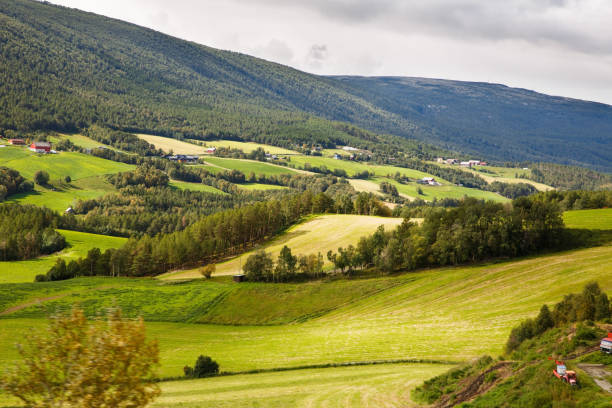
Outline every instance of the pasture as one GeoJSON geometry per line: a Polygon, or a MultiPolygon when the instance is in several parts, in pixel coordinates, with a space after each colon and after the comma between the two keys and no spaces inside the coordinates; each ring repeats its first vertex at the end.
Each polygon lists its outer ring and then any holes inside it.
{"type": "Polygon", "coordinates": [[[115,237],[65,230],[58,230],[66,239],[68,246],[63,250],[54,254],[24,261],[18,261],[0,262],[0,283],[10,283],[33,282],[36,275],[45,273],[51,268],[58,258],[63,258],[67,260],[74,259],[85,256],[90,249],[97,247],[103,251],[109,248],[114,248],[122,246],[126,240],[125,238],[115,237]]]}
{"type": "Polygon", "coordinates": [[[160,136],[141,134],[136,134],[136,136],[155,146],[156,149],[161,149],[168,154],[171,150],[174,154],[197,155],[206,154],[206,148],[195,144],[172,138],[160,136]]]}
{"type": "Polygon", "coordinates": [[[246,153],[250,153],[258,148],[262,148],[268,153],[276,155],[295,155],[300,153],[295,151],[279,147],[251,142],[246,142],[226,140],[203,141],[195,140],[190,140],[191,142],[196,143],[203,143],[207,147],[222,147],[241,150],[246,153]]]}
{"type": "MultiPolygon", "coordinates": [[[[400,224],[403,220],[399,218],[390,218],[354,215],[325,215],[316,217],[291,228],[285,233],[256,249],[228,261],[217,264],[216,275],[232,275],[240,272],[242,266],[250,255],[260,248],[268,252],[276,259],[283,246],[288,246],[294,255],[302,255],[322,253],[327,266],[329,263],[325,256],[329,249],[336,249],[341,246],[356,245],[360,237],[373,233],[381,224],[390,229],[400,224]]],[[[177,271],[162,275],[162,279],[184,279],[201,277],[197,269],[185,271],[177,271]]]]}
{"type": "Polygon", "coordinates": [[[49,173],[51,182],[69,176],[74,180],[132,170],[135,166],[103,159],[97,157],[76,152],[61,152],[58,154],[48,154],[42,155],[31,152],[24,147],[5,147],[0,150],[0,166],[5,166],[17,170],[26,178],[32,180],[35,173],[39,170],[43,170],[49,173]]]}
{"type": "Polygon", "coordinates": [[[285,174],[292,174],[296,172],[293,169],[281,166],[258,161],[215,157],[206,157],[205,159],[206,163],[229,170],[238,170],[248,176],[252,173],[259,175],[268,175],[266,176],[285,174]]]}
{"type": "Polygon", "coordinates": [[[377,165],[372,165],[362,162],[343,160],[337,160],[329,157],[313,156],[296,156],[290,158],[290,164],[294,165],[298,168],[303,169],[307,163],[313,167],[325,167],[330,170],[338,169],[345,170],[350,178],[359,172],[368,171],[373,173],[377,176],[391,176],[397,173],[404,175],[411,178],[418,179],[425,177],[432,177],[428,174],[417,170],[393,166],[377,165]]]}
{"type": "Polygon", "coordinates": [[[519,321],[535,315],[542,304],[558,302],[565,294],[578,291],[589,281],[596,280],[608,293],[612,288],[612,275],[609,261],[612,256],[612,245],[509,261],[458,267],[448,267],[367,279],[327,280],[312,283],[310,288],[302,289],[300,284],[236,284],[228,280],[196,281],[173,285],[157,281],[158,290],[154,290],[155,280],[120,280],[115,283],[110,279],[84,278],[72,281],[25,285],[0,284],[4,296],[11,293],[7,308],[21,304],[28,306],[0,318],[0,333],[11,334],[0,337],[0,370],[17,357],[12,342],[44,324],[45,305],[63,305],[65,309],[80,298],[85,308],[101,313],[99,306],[116,301],[136,316],[141,308],[147,317],[147,329],[150,336],[160,341],[162,363],[160,376],[181,376],[183,365],[190,364],[200,354],[212,355],[226,372],[319,364],[398,359],[422,359],[462,361],[487,353],[495,356],[501,352],[511,328],[519,321]],[[243,315],[239,325],[152,321],[151,316],[157,308],[160,316],[183,315],[201,322],[224,321],[243,315]],[[284,316],[278,316],[279,323],[293,320],[293,324],[267,325],[263,319],[272,308],[296,311],[284,316]],[[29,306],[32,300],[58,295],[63,292],[72,292],[71,297],[44,301],[40,304],[29,306]],[[335,296],[342,297],[317,311],[317,302],[335,296]],[[175,291],[191,287],[194,292],[180,296],[175,291]],[[115,286],[114,292],[104,292],[108,285],[115,286]],[[348,289],[352,285],[361,285],[361,289],[348,289]],[[140,290],[132,286],[144,282],[140,290]],[[378,290],[367,289],[376,285],[378,290]]]}
{"type": "Polygon", "coordinates": [[[181,190],[187,190],[203,192],[212,193],[216,194],[227,195],[225,192],[214,187],[201,183],[186,182],[177,180],[172,180],[169,182],[169,186],[181,190]]]}
{"type": "Polygon", "coordinates": [[[496,193],[473,188],[461,187],[450,184],[445,184],[438,186],[421,185],[414,182],[410,182],[405,184],[397,182],[395,179],[378,177],[372,180],[378,183],[385,181],[393,185],[397,188],[399,194],[411,198],[420,198],[427,201],[431,201],[434,199],[440,199],[447,198],[460,199],[466,196],[486,200],[490,200],[498,202],[508,202],[510,200],[496,193]],[[420,187],[422,194],[417,193],[420,187]]]}
{"type": "Polygon", "coordinates": [[[597,209],[575,210],[564,212],[563,217],[565,223],[568,228],[575,228],[597,230],[612,230],[612,208],[607,208],[605,209],[597,209]]]}
{"type": "Polygon", "coordinates": [[[91,177],[76,180],[70,183],[55,181],[49,186],[43,186],[35,185],[34,191],[27,193],[21,193],[12,195],[7,198],[7,201],[17,202],[21,204],[30,204],[40,206],[44,206],[56,211],[62,212],[74,204],[75,200],[83,200],[94,199],[109,193],[116,192],[114,186],[107,182],[103,176],[91,177]]]}

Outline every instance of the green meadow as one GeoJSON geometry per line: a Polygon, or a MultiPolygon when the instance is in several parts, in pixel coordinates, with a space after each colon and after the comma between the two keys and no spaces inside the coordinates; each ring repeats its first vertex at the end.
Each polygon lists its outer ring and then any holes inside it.
{"type": "Polygon", "coordinates": [[[470,188],[457,186],[450,184],[444,184],[440,186],[436,186],[422,185],[412,182],[404,184],[390,178],[377,177],[372,180],[380,184],[384,181],[394,185],[397,189],[399,194],[413,198],[420,198],[427,201],[432,201],[434,198],[439,199],[447,198],[460,199],[466,196],[486,200],[490,200],[498,202],[509,202],[509,199],[493,192],[470,188]],[[417,191],[421,188],[422,194],[417,191]]]}
{"type": "Polygon", "coordinates": [[[252,160],[245,160],[214,157],[206,157],[205,160],[209,164],[229,170],[238,170],[248,176],[251,172],[257,175],[268,175],[291,174],[296,172],[290,168],[252,160]]]}
{"type": "Polygon", "coordinates": [[[611,207],[606,209],[598,209],[576,210],[564,212],[563,217],[565,224],[570,228],[580,228],[596,230],[612,230],[612,211],[611,207]]]}
{"type": "Polygon", "coordinates": [[[58,258],[63,258],[67,260],[85,256],[90,249],[97,247],[103,251],[109,248],[115,248],[123,245],[127,239],[116,237],[65,230],[58,230],[66,239],[68,246],[63,250],[54,254],[29,260],[21,261],[0,262],[0,283],[10,283],[33,282],[36,275],[45,273],[51,268],[58,258]]]}
{"type": "Polygon", "coordinates": [[[276,185],[267,184],[255,183],[246,183],[244,184],[235,184],[240,188],[246,190],[259,190],[263,191],[272,190],[276,190],[287,189],[288,187],[276,185]]]}
{"type": "Polygon", "coordinates": [[[203,192],[219,194],[224,195],[228,194],[214,187],[201,183],[185,182],[177,180],[171,180],[169,183],[170,186],[181,190],[187,190],[203,192]]]}

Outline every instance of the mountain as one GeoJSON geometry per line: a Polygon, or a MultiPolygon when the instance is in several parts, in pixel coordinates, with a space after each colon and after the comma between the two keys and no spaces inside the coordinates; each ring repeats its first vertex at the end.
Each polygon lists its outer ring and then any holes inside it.
{"type": "Polygon", "coordinates": [[[246,139],[281,145],[299,142],[328,144],[347,143],[399,145],[401,138],[419,141],[403,144],[418,151],[436,152],[423,142],[436,144],[441,147],[502,161],[513,160],[551,161],[612,171],[612,106],[548,96],[498,85],[409,78],[322,77],[234,52],[223,51],[179,39],[128,23],[81,11],[28,0],[0,0],[0,81],[4,90],[0,94],[0,128],[21,131],[44,129],[75,131],[95,123],[129,131],[147,132],[176,137],[212,138],[217,137],[246,139]]]}

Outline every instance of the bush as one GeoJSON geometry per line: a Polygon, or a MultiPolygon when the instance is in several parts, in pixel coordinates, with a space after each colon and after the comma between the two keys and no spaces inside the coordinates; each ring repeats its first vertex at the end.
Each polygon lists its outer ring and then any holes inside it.
{"type": "Polygon", "coordinates": [[[35,183],[39,185],[46,185],[49,181],[50,177],[48,173],[45,171],[40,170],[35,173],[34,178],[35,183]]]}
{"type": "Polygon", "coordinates": [[[200,269],[200,274],[207,279],[210,279],[214,273],[216,269],[216,265],[214,264],[209,264],[201,268],[200,269]]]}
{"type": "Polygon", "coordinates": [[[183,369],[185,376],[195,378],[201,378],[216,375],[219,373],[219,364],[210,358],[212,357],[200,355],[197,359],[195,364],[193,368],[189,366],[185,366],[183,369]]]}

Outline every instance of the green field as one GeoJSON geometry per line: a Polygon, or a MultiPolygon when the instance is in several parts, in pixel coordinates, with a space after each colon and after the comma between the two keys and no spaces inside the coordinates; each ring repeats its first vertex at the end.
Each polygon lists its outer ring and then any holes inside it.
{"type": "MultiPolygon", "coordinates": [[[[397,359],[423,359],[464,361],[486,353],[497,355],[501,352],[511,327],[519,321],[536,313],[542,303],[558,302],[565,294],[578,291],[589,281],[597,280],[605,291],[612,290],[612,277],[609,260],[612,256],[612,245],[512,261],[464,267],[436,269],[377,278],[313,282],[307,290],[299,284],[235,284],[227,280],[197,281],[172,285],[156,282],[160,290],[153,290],[151,280],[132,280],[133,285],[144,282],[140,291],[128,284],[122,291],[123,282],[95,278],[89,287],[85,278],[74,281],[26,285],[0,285],[3,295],[0,299],[9,298],[5,306],[27,305],[33,300],[71,290],[71,285],[84,284],[88,289],[73,289],[75,293],[62,304],[59,299],[48,301],[66,308],[76,299],[82,298],[84,307],[100,312],[98,305],[111,304],[114,298],[134,315],[147,304],[146,314],[153,314],[156,308],[162,317],[173,313],[191,318],[202,316],[203,321],[230,319],[245,315],[241,325],[192,324],[148,321],[149,336],[160,340],[162,359],[161,376],[181,375],[182,368],[200,354],[211,355],[220,363],[222,370],[233,371],[344,362],[397,359]],[[279,321],[295,321],[288,325],[255,325],[272,310],[291,310],[279,321]],[[317,303],[335,293],[348,293],[335,304],[327,304],[323,312],[315,310],[317,303]],[[239,291],[227,296],[224,291],[229,287],[239,291]],[[361,285],[361,290],[350,290],[346,285],[361,285]],[[109,285],[119,287],[104,296],[109,285]],[[368,292],[373,284],[379,287],[373,294],[368,292]],[[181,297],[177,290],[186,291],[181,297]]],[[[44,323],[44,319],[27,317],[44,316],[45,303],[21,309],[0,319],[0,333],[11,333],[0,337],[0,369],[16,357],[13,342],[44,323]]]]}
{"type": "Polygon", "coordinates": [[[82,148],[89,149],[93,149],[98,147],[103,146],[110,149],[119,150],[92,139],[86,136],[79,134],[60,134],[57,136],[50,136],[49,139],[50,142],[55,143],[64,138],[69,140],[75,145],[82,148]]]}
{"type": "MultiPolygon", "coordinates": [[[[208,141],[202,142],[208,147],[222,147],[235,149],[239,149],[246,153],[250,153],[258,148],[262,148],[268,153],[278,155],[295,155],[300,153],[295,151],[274,146],[261,144],[252,142],[245,142],[225,140],[216,140],[214,141],[208,141]]],[[[197,143],[201,141],[192,140],[192,142],[197,143]]]]}
{"type": "Polygon", "coordinates": [[[563,217],[566,226],[570,228],[579,228],[597,230],[612,230],[612,209],[608,208],[606,209],[598,209],[576,210],[564,212],[563,217]]]}
{"type": "MultiPolygon", "coordinates": [[[[356,245],[360,237],[373,233],[381,224],[390,228],[400,224],[403,220],[399,218],[387,218],[370,216],[348,215],[323,215],[291,228],[285,233],[261,247],[270,253],[275,259],[286,244],[294,254],[303,255],[320,252],[324,255],[330,249],[336,249],[340,246],[346,247],[351,244],[356,245]]],[[[241,266],[254,251],[250,251],[229,261],[217,264],[216,275],[229,275],[240,273],[241,266]]],[[[201,277],[197,269],[173,272],[163,275],[162,279],[181,279],[201,277]]],[[[329,262],[325,257],[325,261],[328,266],[329,262]]]]}
{"type": "Polygon", "coordinates": [[[486,200],[490,200],[498,202],[507,202],[511,200],[493,192],[471,188],[461,187],[450,184],[444,184],[440,186],[419,185],[419,184],[412,182],[405,184],[399,183],[393,179],[378,177],[372,180],[378,183],[385,181],[396,186],[399,194],[412,198],[420,198],[427,201],[431,201],[435,198],[440,199],[447,198],[460,199],[466,196],[486,200]],[[418,193],[419,188],[422,190],[423,194],[418,193]]]}
{"type": "Polygon", "coordinates": [[[30,260],[22,261],[0,262],[0,283],[9,283],[32,282],[37,274],[41,274],[46,273],[58,258],[73,259],[80,257],[85,256],[91,248],[98,247],[103,251],[109,248],[115,248],[125,244],[126,238],[115,237],[65,230],[58,230],[66,239],[68,247],[61,251],[53,255],[45,256],[30,260]]]}
{"type": "Polygon", "coordinates": [[[260,191],[277,190],[288,189],[288,187],[276,185],[267,184],[255,183],[248,183],[244,184],[235,184],[240,188],[246,190],[262,190],[260,191]]]}
{"type": "Polygon", "coordinates": [[[205,184],[199,183],[186,182],[175,180],[171,180],[169,183],[170,186],[181,190],[189,190],[203,192],[213,193],[217,194],[226,195],[228,194],[214,187],[205,184]]]}
{"type": "Polygon", "coordinates": [[[107,182],[102,175],[97,177],[90,177],[76,180],[70,183],[61,183],[56,181],[50,186],[44,186],[35,185],[34,192],[16,194],[9,196],[7,200],[24,204],[30,204],[40,206],[45,206],[55,211],[62,212],[70,206],[74,205],[75,200],[85,200],[97,198],[108,193],[117,192],[113,185],[107,182]]]}
{"type": "Polygon", "coordinates": [[[0,166],[5,166],[17,170],[25,177],[32,180],[35,172],[39,170],[43,170],[48,172],[52,181],[69,176],[74,180],[132,170],[134,166],[122,163],[112,161],[76,152],[62,152],[58,154],[50,154],[42,155],[31,152],[26,148],[22,147],[6,147],[0,149],[0,166]]]}
{"type": "MultiPolygon", "coordinates": [[[[345,160],[337,160],[329,157],[311,156],[296,156],[290,158],[290,163],[298,168],[304,168],[305,163],[309,163],[312,167],[319,167],[324,166],[330,170],[338,169],[345,170],[350,177],[357,173],[365,171],[373,172],[378,176],[382,176],[393,175],[399,173],[408,177],[418,179],[425,177],[429,177],[432,175],[416,170],[392,166],[372,165],[361,162],[345,160]]],[[[444,180],[439,180],[444,183],[444,180]]]]}
{"type": "Polygon", "coordinates": [[[208,157],[204,160],[211,165],[220,167],[229,170],[238,170],[248,176],[251,172],[257,175],[268,175],[291,174],[296,172],[290,168],[258,161],[234,159],[214,157],[208,157]]]}

